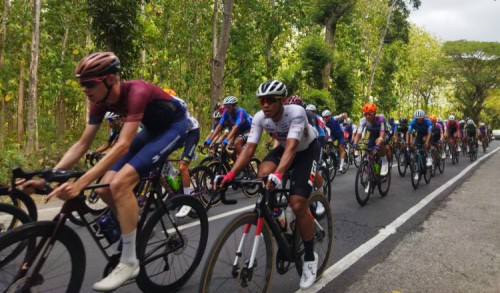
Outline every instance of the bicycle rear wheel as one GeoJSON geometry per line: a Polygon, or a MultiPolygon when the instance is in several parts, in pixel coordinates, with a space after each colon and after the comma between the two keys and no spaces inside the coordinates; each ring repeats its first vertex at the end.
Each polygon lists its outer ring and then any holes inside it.
{"type": "Polygon", "coordinates": [[[363,207],[367,202],[373,189],[372,183],[371,172],[370,167],[367,161],[363,161],[358,169],[356,174],[355,185],[355,190],[356,198],[358,202],[363,207]]]}
{"type": "Polygon", "coordinates": [[[272,275],[273,259],[273,248],[272,237],[269,226],[263,220],[262,228],[260,236],[256,236],[255,231],[258,218],[256,214],[252,212],[248,212],[237,216],[224,229],[216,240],[208,257],[200,282],[199,292],[268,292],[272,275]],[[254,261],[253,268],[249,268],[252,249],[258,239],[258,244],[254,261]]]}
{"type": "Polygon", "coordinates": [[[410,161],[411,181],[412,185],[415,190],[418,188],[419,183],[421,179],[422,174],[420,170],[419,158],[418,155],[414,155],[416,156],[410,161]]]}
{"type": "Polygon", "coordinates": [[[392,168],[389,168],[388,171],[387,175],[383,176],[377,175],[374,176],[378,176],[378,181],[379,179],[378,185],[378,189],[381,196],[384,197],[388,194],[390,188],[391,180],[391,173],[392,168]]]}
{"type": "MultiPolygon", "coordinates": [[[[199,199],[202,204],[206,208],[208,204],[213,193],[213,185],[215,176],[208,166],[199,165],[189,170],[190,176],[190,181],[191,189],[194,194],[191,194],[199,199]]],[[[217,199],[212,202],[212,206],[220,205],[220,199],[217,199]]]]}
{"type": "Polygon", "coordinates": [[[319,170],[319,172],[323,178],[323,192],[327,199],[329,203],[331,200],[331,189],[328,178],[329,178],[329,172],[327,168],[325,167],[320,167],[319,170]]]}
{"type": "Polygon", "coordinates": [[[43,264],[38,274],[34,275],[33,270],[41,260],[41,255],[48,244],[45,239],[53,233],[57,223],[45,221],[41,222],[29,223],[3,234],[0,244],[0,292],[79,292],[84,278],[86,262],[83,245],[78,235],[71,228],[62,225],[56,236],[55,242],[49,249],[43,264]],[[28,268],[23,274],[19,274],[23,268],[28,268]],[[18,250],[23,248],[15,254],[11,254],[14,250],[18,250]],[[28,284],[32,284],[27,288],[22,288],[28,284]],[[15,276],[23,276],[17,280],[15,276]],[[34,255],[35,251],[39,253],[34,255]]]}
{"type": "MultiPolygon", "coordinates": [[[[244,175],[245,179],[249,179],[249,180],[258,178],[257,177],[258,171],[261,161],[257,158],[252,158],[249,165],[246,166],[244,170],[244,175]]],[[[260,184],[256,183],[254,184],[246,184],[242,186],[243,193],[244,193],[246,197],[251,198],[255,197],[258,193],[260,188],[260,184]]]]}
{"type": "MultiPolygon", "coordinates": [[[[309,209],[314,219],[314,250],[318,256],[318,264],[316,280],[320,278],[326,267],[333,244],[333,218],[331,209],[323,194],[319,192],[313,192],[308,200],[309,209]],[[325,208],[323,212],[320,214],[316,212],[318,204],[322,204],[325,208]]],[[[295,242],[296,251],[295,255],[296,257],[295,261],[296,269],[300,277],[302,274],[304,248],[303,243],[297,226],[295,226],[295,242]]]]}
{"type": "Polygon", "coordinates": [[[177,290],[187,282],[201,261],[206,245],[208,237],[208,219],[205,209],[199,201],[191,196],[178,196],[167,201],[167,208],[161,207],[148,219],[138,239],[137,251],[140,262],[140,272],[137,278],[137,283],[141,290],[147,292],[172,292],[177,290]],[[181,218],[175,217],[175,212],[183,206],[190,206],[191,210],[188,216],[181,218]]]}

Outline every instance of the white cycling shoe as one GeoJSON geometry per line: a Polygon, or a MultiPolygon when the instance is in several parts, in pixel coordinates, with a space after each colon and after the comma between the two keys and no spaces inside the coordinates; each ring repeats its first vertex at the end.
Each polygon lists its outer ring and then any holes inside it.
{"type": "Polygon", "coordinates": [[[300,281],[300,288],[304,290],[312,286],[314,283],[316,279],[317,275],[318,257],[317,253],[314,253],[315,260],[313,261],[304,261],[302,271],[302,275],[300,281]]]}
{"type": "Polygon", "coordinates": [[[319,216],[323,215],[323,214],[325,211],[324,205],[320,202],[317,202],[316,210],[316,214],[319,216]]]}
{"type": "Polygon", "coordinates": [[[386,176],[388,174],[388,170],[389,166],[388,167],[388,162],[386,161],[387,162],[382,162],[380,171],[380,175],[382,176],[386,176]]]}
{"type": "Polygon", "coordinates": [[[191,212],[191,207],[189,206],[183,205],[185,206],[182,206],[178,213],[177,212],[175,216],[179,218],[182,218],[189,214],[190,210],[191,212]]]}
{"type": "Polygon", "coordinates": [[[119,287],[128,280],[133,279],[137,277],[140,271],[139,262],[137,261],[135,265],[130,265],[123,263],[119,263],[107,277],[93,285],[93,289],[97,291],[107,292],[112,291],[119,287]]]}
{"type": "Polygon", "coordinates": [[[433,163],[433,162],[432,158],[427,158],[426,166],[428,167],[432,167],[433,163]]]}

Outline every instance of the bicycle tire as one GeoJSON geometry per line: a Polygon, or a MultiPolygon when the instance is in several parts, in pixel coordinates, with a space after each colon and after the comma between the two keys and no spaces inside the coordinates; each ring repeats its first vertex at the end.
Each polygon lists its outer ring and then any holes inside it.
{"type": "Polygon", "coordinates": [[[323,178],[323,192],[329,203],[331,200],[331,187],[328,181],[329,173],[328,168],[327,168],[323,166],[319,168],[319,171],[321,175],[323,178]]]}
{"type": "Polygon", "coordinates": [[[9,198],[10,196],[10,203],[15,206],[22,209],[23,211],[27,212],[28,216],[34,221],[38,221],[38,211],[35,203],[31,196],[26,194],[21,191],[17,189],[13,189],[8,195],[9,198]]]}
{"type": "Polygon", "coordinates": [[[329,174],[330,176],[329,181],[330,185],[333,181],[336,175],[338,167],[338,165],[335,154],[336,153],[330,152],[326,154],[325,155],[325,159],[326,165],[329,170],[329,174]]]}
{"type": "MultiPolygon", "coordinates": [[[[316,279],[317,281],[322,275],[328,262],[333,244],[333,217],[330,205],[329,204],[323,194],[319,192],[312,192],[308,200],[309,208],[315,220],[314,229],[314,249],[318,256],[318,265],[316,279]],[[325,212],[319,216],[316,212],[317,202],[320,202],[325,208],[325,212]]],[[[304,248],[302,240],[296,224],[295,229],[295,246],[296,250],[295,257],[296,255],[295,263],[296,269],[300,277],[302,274],[304,248]]]]}
{"type": "Polygon", "coordinates": [[[391,181],[391,172],[392,168],[389,168],[388,171],[387,175],[383,176],[377,175],[375,176],[378,176],[378,184],[377,186],[381,197],[385,197],[388,193],[390,189],[391,181]]]}
{"type": "Polygon", "coordinates": [[[441,175],[444,171],[445,167],[445,162],[446,160],[442,158],[439,158],[439,159],[438,169],[440,173],[441,175]]]}
{"type": "MultiPolygon", "coordinates": [[[[82,284],[85,272],[86,260],[84,254],[84,247],[78,235],[68,226],[62,225],[56,236],[56,241],[50,249],[46,259],[35,281],[38,292],[79,292],[82,284]]],[[[39,221],[25,224],[2,235],[2,241],[0,241],[0,258],[11,250],[13,246],[19,247],[19,243],[25,243],[21,252],[0,267],[0,274],[2,277],[0,280],[0,292],[10,291],[15,292],[26,291],[30,292],[29,288],[20,288],[33,273],[31,269],[35,267],[40,257],[35,257],[35,263],[31,264],[26,263],[29,258],[31,253],[37,250],[34,245],[39,243],[42,238],[51,236],[58,223],[50,221],[39,221]],[[19,270],[26,267],[30,268],[21,280],[17,280],[7,279],[16,276],[19,270]]]]}
{"type": "Polygon", "coordinates": [[[398,172],[401,177],[403,177],[407,174],[406,173],[408,166],[408,162],[406,154],[406,150],[403,150],[402,152],[401,150],[397,156],[398,172]]]}
{"type": "MultiPolygon", "coordinates": [[[[246,166],[246,168],[244,172],[245,176],[245,179],[256,179],[257,177],[259,167],[261,162],[258,158],[253,157],[250,162],[250,164],[246,166]]],[[[249,198],[254,198],[259,192],[260,188],[260,184],[256,183],[257,184],[244,185],[242,186],[242,190],[245,196],[249,198]]]]}
{"type": "Polygon", "coordinates": [[[423,175],[422,173],[425,183],[428,184],[430,183],[432,177],[431,170],[432,167],[427,167],[426,163],[426,159],[427,157],[425,155],[425,159],[422,155],[421,160],[421,168],[423,175]]]}
{"type": "Polygon", "coordinates": [[[418,155],[416,155],[410,162],[410,168],[411,182],[414,189],[414,190],[418,189],[418,186],[422,175],[420,171],[419,160],[418,155]]]}
{"type": "Polygon", "coordinates": [[[2,203],[0,203],[0,236],[4,233],[13,229],[19,225],[17,224],[24,224],[28,223],[32,221],[31,219],[25,211],[13,205],[2,203]]]}
{"type": "Polygon", "coordinates": [[[201,261],[207,244],[209,227],[207,214],[201,203],[192,196],[181,195],[167,201],[167,207],[163,206],[156,210],[154,214],[147,221],[139,236],[138,241],[137,251],[140,262],[140,271],[136,282],[143,292],[173,292],[182,287],[189,279],[201,261]],[[175,217],[175,213],[181,206],[191,206],[191,211],[188,216],[181,218],[175,217]],[[184,242],[182,246],[180,236],[184,242]]]}
{"type": "MultiPolygon", "coordinates": [[[[210,200],[213,195],[213,186],[215,175],[209,167],[203,165],[199,165],[189,170],[190,176],[191,185],[191,189],[194,193],[195,197],[199,199],[199,200],[206,209],[210,200]]],[[[211,205],[216,206],[221,203],[220,198],[213,201],[211,205]]]]}
{"type": "Polygon", "coordinates": [[[199,292],[238,292],[244,290],[251,292],[268,292],[270,285],[272,274],[274,250],[270,229],[267,223],[263,220],[260,239],[255,262],[256,266],[252,272],[253,276],[249,282],[248,278],[250,273],[246,267],[250,258],[255,237],[255,230],[258,218],[256,213],[252,212],[248,212],[239,215],[229,222],[229,223],[222,231],[217,238],[208,256],[203,272],[201,276],[199,292]],[[235,259],[237,249],[240,245],[240,241],[242,249],[238,256],[237,263],[235,259]],[[242,242],[242,233],[248,226],[247,235],[242,242]]]}
{"type": "Polygon", "coordinates": [[[355,186],[355,193],[357,202],[362,206],[366,205],[366,204],[370,197],[370,195],[373,189],[373,187],[369,185],[373,184],[372,179],[370,174],[371,170],[368,169],[372,168],[369,166],[367,161],[362,161],[356,173],[355,186]]]}
{"type": "Polygon", "coordinates": [[[431,157],[433,161],[432,167],[429,169],[430,173],[431,176],[434,177],[436,172],[438,161],[436,157],[436,152],[435,150],[433,154],[431,151],[431,157]]]}

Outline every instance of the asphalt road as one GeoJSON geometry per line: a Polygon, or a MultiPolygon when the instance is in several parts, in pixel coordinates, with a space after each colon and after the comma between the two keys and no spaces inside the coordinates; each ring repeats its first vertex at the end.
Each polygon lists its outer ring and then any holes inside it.
{"type": "MultiPolygon", "coordinates": [[[[459,165],[452,165],[451,160],[447,159],[444,174],[437,173],[428,185],[422,180],[417,191],[412,188],[408,171],[404,178],[399,176],[396,164],[392,170],[392,180],[389,194],[382,199],[376,190],[365,207],[360,207],[355,198],[354,183],[356,170],[353,165],[343,176],[338,174],[332,185],[332,197],[331,206],[333,210],[334,228],[334,245],[326,273],[308,292],[326,291],[331,292],[342,292],[359,279],[372,267],[385,259],[395,248],[406,234],[420,230],[423,223],[434,210],[439,207],[455,187],[469,176],[470,171],[460,177],[455,176],[472,163],[462,155],[459,165]]],[[[239,200],[237,206],[221,206],[213,208],[209,213],[210,228],[206,254],[211,249],[214,239],[232,218],[243,210],[251,210],[256,199],[248,199],[241,193],[236,192],[232,198],[239,200]]],[[[77,231],[85,245],[87,261],[85,280],[81,292],[92,292],[92,284],[100,279],[106,262],[84,227],[78,227],[68,224],[77,231]]],[[[299,276],[293,268],[286,275],[273,274],[271,292],[294,292],[299,290],[299,276]]],[[[205,262],[204,257],[202,262],[189,281],[179,292],[194,292],[198,290],[200,275],[205,262]]],[[[118,288],[115,292],[139,292],[135,283],[118,288]]],[[[500,142],[496,141],[490,145],[490,152],[494,151],[500,146],[500,142]]],[[[479,158],[483,156],[481,151],[479,158]]]]}

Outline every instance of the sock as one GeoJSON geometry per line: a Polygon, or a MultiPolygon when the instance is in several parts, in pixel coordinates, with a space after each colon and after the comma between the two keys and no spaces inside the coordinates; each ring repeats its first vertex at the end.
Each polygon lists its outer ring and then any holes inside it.
{"type": "Polygon", "coordinates": [[[122,241],[123,245],[120,260],[121,263],[125,263],[129,265],[134,265],[138,260],[137,261],[136,250],[136,230],[133,231],[127,234],[122,234],[122,241]]]}
{"type": "Polygon", "coordinates": [[[388,163],[387,158],[386,156],[382,157],[381,158],[383,164],[387,164],[388,163]]]}
{"type": "Polygon", "coordinates": [[[190,187],[183,187],[183,193],[187,195],[190,195],[190,187]]]}
{"type": "Polygon", "coordinates": [[[303,241],[305,251],[304,257],[304,261],[313,261],[315,260],[314,251],[314,238],[308,241],[303,241]]]}
{"type": "Polygon", "coordinates": [[[343,166],[344,164],[344,158],[341,158],[340,161],[340,166],[343,166]]]}

